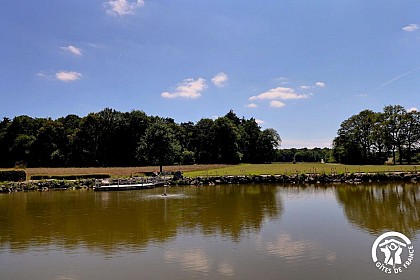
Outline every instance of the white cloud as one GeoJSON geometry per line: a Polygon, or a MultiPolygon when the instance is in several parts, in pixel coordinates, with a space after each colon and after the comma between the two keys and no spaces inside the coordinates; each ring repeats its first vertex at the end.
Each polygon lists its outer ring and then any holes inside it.
{"type": "Polygon", "coordinates": [[[410,24],[406,26],[401,29],[405,31],[408,32],[412,32],[418,29],[419,28],[418,24],[410,24]]]}
{"type": "Polygon", "coordinates": [[[60,71],[56,73],[55,76],[56,79],[65,82],[70,82],[78,80],[80,80],[82,76],[82,74],[77,72],[71,71],[60,71]]]}
{"type": "Polygon", "coordinates": [[[107,14],[111,16],[123,16],[133,14],[135,10],[139,8],[144,6],[144,0],[109,0],[104,4],[107,8],[107,14]]]}
{"type": "Polygon", "coordinates": [[[311,86],[303,85],[299,87],[302,89],[305,90],[311,89],[311,86]]]}
{"type": "Polygon", "coordinates": [[[416,112],[414,111],[418,112],[418,109],[416,107],[412,107],[408,109],[407,108],[407,112],[416,112]]]}
{"type": "Polygon", "coordinates": [[[323,88],[327,85],[326,84],[322,82],[316,82],[315,85],[316,87],[323,88]]]}
{"type": "Polygon", "coordinates": [[[261,125],[265,123],[265,121],[259,119],[255,119],[255,122],[259,125],[261,125]]]}
{"type": "Polygon", "coordinates": [[[82,54],[82,50],[79,48],[69,45],[70,46],[65,47],[61,47],[62,50],[69,52],[77,56],[81,56],[82,54]]]}
{"type": "Polygon", "coordinates": [[[228,77],[225,73],[221,72],[219,73],[211,79],[212,82],[215,86],[220,87],[224,87],[229,78],[228,77]]]}
{"type": "Polygon", "coordinates": [[[258,106],[258,105],[254,103],[250,103],[250,104],[245,105],[245,107],[250,108],[257,108],[258,106]]]}
{"type": "Polygon", "coordinates": [[[309,95],[305,94],[298,94],[293,90],[295,89],[284,87],[277,87],[266,92],[259,94],[260,95],[250,97],[249,100],[268,100],[281,99],[285,100],[292,99],[304,99],[309,97],[309,95]]]}
{"type": "Polygon", "coordinates": [[[207,88],[206,80],[202,78],[198,78],[197,80],[191,79],[186,79],[181,83],[176,88],[175,92],[172,93],[168,92],[164,92],[160,94],[164,98],[168,98],[172,99],[180,97],[185,98],[195,99],[201,96],[201,92],[207,88]]]}
{"type": "Polygon", "coordinates": [[[277,100],[274,100],[270,101],[270,107],[280,108],[285,106],[285,103],[282,102],[277,100]]]}

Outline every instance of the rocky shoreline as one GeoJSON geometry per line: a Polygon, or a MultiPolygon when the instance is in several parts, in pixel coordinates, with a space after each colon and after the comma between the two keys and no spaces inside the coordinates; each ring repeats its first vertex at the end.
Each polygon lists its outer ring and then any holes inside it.
{"type": "MultiPolygon", "coordinates": [[[[393,181],[410,182],[420,182],[420,173],[414,172],[376,173],[358,173],[336,174],[304,174],[282,175],[249,175],[227,176],[214,176],[196,177],[192,178],[183,176],[180,172],[176,172],[170,176],[165,178],[166,182],[172,185],[210,185],[233,184],[280,184],[317,184],[340,183],[355,184],[365,182],[389,182],[393,181]]],[[[95,179],[83,179],[79,180],[44,180],[20,182],[9,182],[0,184],[0,193],[9,193],[23,191],[39,191],[56,190],[79,189],[92,189],[95,184],[95,179]]],[[[120,179],[122,182],[128,179],[120,179]]]]}
{"type": "Polygon", "coordinates": [[[174,177],[174,183],[181,185],[192,185],[196,184],[200,185],[207,184],[242,184],[265,183],[303,184],[314,184],[337,183],[351,183],[374,182],[406,181],[416,182],[420,182],[420,173],[407,173],[400,172],[396,173],[359,173],[337,174],[305,174],[283,175],[253,175],[231,176],[218,176],[189,178],[180,178],[176,181],[174,177]]]}

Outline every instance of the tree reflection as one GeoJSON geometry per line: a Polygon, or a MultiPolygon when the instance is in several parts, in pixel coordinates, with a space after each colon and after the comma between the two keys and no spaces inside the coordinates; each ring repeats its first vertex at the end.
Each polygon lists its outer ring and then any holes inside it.
{"type": "Polygon", "coordinates": [[[362,185],[339,187],[336,190],[337,198],[339,202],[343,206],[345,214],[349,221],[358,227],[375,234],[381,233],[385,230],[396,231],[403,233],[409,237],[413,237],[420,228],[420,205],[418,202],[420,195],[420,186],[415,184],[405,183],[392,183],[388,184],[362,185]]]}
{"type": "Polygon", "coordinates": [[[206,235],[220,234],[238,241],[245,231],[259,231],[264,219],[278,217],[282,210],[281,202],[276,196],[275,186],[252,185],[242,186],[188,187],[169,188],[168,193],[179,194],[178,196],[163,198],[159,189],[133,192],[94,193],[90,191],[74,191],[39,193],[20,193],[0,196],[0,247],[7,246],[14,250],[25,250],[32,246],[49,245],[57,245],[70,248],[81,246],[109,253],[118,249],[143,249],[151,242],[162,243],[174,238],[179,234],[198,231],[206,235]]]}

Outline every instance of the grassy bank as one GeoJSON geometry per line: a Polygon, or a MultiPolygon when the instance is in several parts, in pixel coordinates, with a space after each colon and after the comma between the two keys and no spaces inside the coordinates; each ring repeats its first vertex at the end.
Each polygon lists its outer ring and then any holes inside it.
{"type": "MultiPolygon", "coordinates": [[[[296,164],[288,163],[275,163],[271,164],[252,164],[230,165],[187,165],[165,166],[164,171],[172,172],[175,171],[182,171],[184,175],[188,177],[209,176],[242,175],[260,175],[264,174],[279,175],[285,175],[313,173],[325,174],[358,173],[362,172],[367,173],[402,172],[411,172],[420,171],[420,165],[349,165],[333,164],[311,163],[300,163],[296,164]]],[[[26,168],[28,178],[33,175],[48,175],[52,176],[61,175],[75,175],[98,174],[109,174],[113,177],[124,177],[137,176],[146,172],[157,172],[160,168],[156,166],[150,166],[146,167],[120,167],[98,168],[26,168]]]]}
{"type": "MultiPolygon", "coordinates": [[[[26,168],[27,178],[29,178],[34,175],[60,176],[65,175],[78,175],[101,174],[109,174],[115,178],[126,177],[139,176],[147,172],[159,172],[159,166],[147,166],[145,167],[99,167],[77,168],[26,168]]],[[[192,172],[196,171],[201,172],[204,170],[213,169],[218,169],[223,167],[225,165],[182,165],[180,166],[165,166],[163,169],[164,171],[169,172],[182,171],[183,173],[192,172]]]]}
{"type": "Polygon", "coordinates": [[[333,164],[311,163],[300,163],[296,164],[288,163],[274,163],[272,164],[250,164],[232,165],[215,168],[185,172],[184,175],[189,177],[206,176],[244,175],[261,175],[265,174],[276,175],[308,174],[309,173],[327,174],[356,173],[374,173],[397,172],[411,172],[420,171],[420,165],[349,165],[333,164]]]}

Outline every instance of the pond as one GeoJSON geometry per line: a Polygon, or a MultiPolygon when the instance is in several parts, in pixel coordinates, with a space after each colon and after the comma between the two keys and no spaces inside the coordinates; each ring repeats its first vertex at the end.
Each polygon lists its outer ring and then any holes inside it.
{"type": "Polygon", "coordinates": [[[420,184],[392,183],[388,184],[328,185],[232,185],[169,187],[166,196],[162,196],[163,189],[120,192],[95,192],[87,190],[15,193],[0,195],[0,279],[49,279],[53,280],[104,279],[190,279],[198,278],[223,279],[417,279],[420,274],[420,184]],[[405,234],[416,251],[410,265],[397,275],[384,273],[372,260],[372,246],[379,235],[389,231],[396,231],[405,234]]]}

